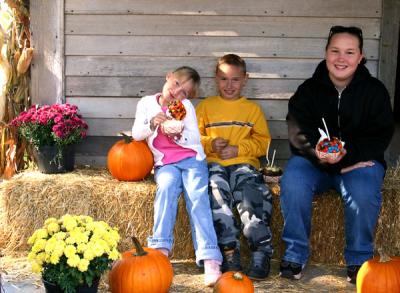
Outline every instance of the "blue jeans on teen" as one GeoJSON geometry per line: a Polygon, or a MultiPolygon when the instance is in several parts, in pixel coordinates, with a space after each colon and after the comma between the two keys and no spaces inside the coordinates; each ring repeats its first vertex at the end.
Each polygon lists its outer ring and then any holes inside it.
{"type": "Polygon", "coordinates": [[[173,243],[173,232],[176,219],[177,209],[179,196],[183,192],[187,211],[190,219],[191,229],[197,264],[202,266],[202,261],[208,259],[222,261],[222,257],[219,247],[217,243],[217,239],[213,224],[208,192],[208,169],[206,160],[198,161],[193,157],[174,163],[161,166],[155,169],[155,180],[157,184],[157,188],[154,206],[154,218],[153,235],[148,238],[148,246],[154,248],[165,248],[171,251],[173,243]]]}
{"type": "Polygon", "coordinates": [[[281,183],[281,207],[284,219],[284,226],[282,238],[286,246],[283,260],[301,264],[305,264],[309,257],[309,240],[311,224],[312,206],[313,197],[331,188],[336,189],[341,195],[344,205],[346,246],[344,253],[346,265],[360,265],[367,260],[373,257],[373,243],[374,233],[381,206],[381,189],[385,172],[384,167],[374,160],[375,166],[361,168],[342,174],[327,174],[316,167],[308,160],[299,156],[292,156],[288,162],[281,183]]]}

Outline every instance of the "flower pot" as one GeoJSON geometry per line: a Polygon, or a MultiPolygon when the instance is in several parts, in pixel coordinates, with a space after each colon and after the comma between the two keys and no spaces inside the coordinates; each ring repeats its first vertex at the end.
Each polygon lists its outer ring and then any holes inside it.
{"type": "Polygon", "coordinates": [[[37,163],[39,169],[42,173],[51,174],[70,172],[74,170],[75,156],[74,146],[73,145],[65,147],[62,151],[62,156],[58,161],[57,154],[57,149],[55,145],[51,145],[49,146],[42,146],[37,149],[33,147],[33,153],[37,163]]]}
{"type": "MultiPolygon", "coordinates": [[[[99,282],[100,280],[99,279],[95,279],[92,283],[92,286],[81,286],[77,287],[75,292],[78,293],[97,293],[98,291],[99,282]]],[[[46,293],[64,293],[64,292],[58,285],[47,281],[43,279],[42,280],[42,281],[44,285],[46,293]]]]}

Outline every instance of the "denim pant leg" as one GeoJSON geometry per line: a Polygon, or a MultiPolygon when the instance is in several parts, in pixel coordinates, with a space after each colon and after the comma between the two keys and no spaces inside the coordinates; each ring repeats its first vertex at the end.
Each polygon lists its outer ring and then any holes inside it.
{"type": "Polygon", "coordinates": [[[282,260],[303,264],[307,262],[309,255],[309,240],[311,223],[312,209],[312,202],[314,194],[322,192],[331,187],[333,183],[331,177],[318,169],[308,160],[299,156],[292,156],[286,166],[281,182],[281,191],[280,200],[281,208],[284,220],[284,226],[282,236],[284,243],[285,241],[286,249],[282,260]]]}
{"type": "Polygon", "coordinates": [[[157,189],[154,204],[154,218],[153,235],[148,238],[148,246],[152,248],[165,248],[171,251],[173,243],[173,231],[176,219],[178,199],[182,191],[182,180],[181,171],[173,164],[170,164],[156,168],[155,173],[155,180],[157,185],[157,189]]]}
{"type": "Polygon", "coordinates": [[[335,177],[335,187],[341,193],[344,202],[346,246],[344,254],[347,265],[360,265],[367,260],[373,257],[374,234],[381,206],[381,189],[384,177],[384,167],[376,161],[374,166],[356,169],[350,172],[335,177]]]}
{"type": "Polygon", "coordinates": [[[208,192],[208,169],[206,160],[199,161],[194,157],[180,161],[177,165],[182,169],[182,174],[183,188],[187,210],[191,224],[192,230],[192,237],[194,245],[197,265],[202,265],[202,261],[208,259],[222,261],[222,256],[217,242],[217,238],[213,224],[212,216],[208,192]]]}

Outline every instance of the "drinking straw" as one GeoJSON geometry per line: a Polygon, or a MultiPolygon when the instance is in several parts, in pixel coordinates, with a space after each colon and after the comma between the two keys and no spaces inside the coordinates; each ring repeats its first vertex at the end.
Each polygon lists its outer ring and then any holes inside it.
{"type": "Polygon", "coordinates": [[[275,148],[273,154],[272,158],[271,167],[273,167],[274,163],[275,156],[276,152],[276,150],[275,148]]]}
{"type": "Polygon", "coordinates": [[[330,139],[330,137],[328,129],[325,121],[323,117],[322,119],[323,123],[325,128],[328,139],[329,141],[330,139]]]}
{"type": "Polygon", "coordinates": [[[267,167],[268,167],[270,163],[269,158],[268,159],[269,153],[270,143],[268,143],[267,148],[266,155],[267,167]]]}

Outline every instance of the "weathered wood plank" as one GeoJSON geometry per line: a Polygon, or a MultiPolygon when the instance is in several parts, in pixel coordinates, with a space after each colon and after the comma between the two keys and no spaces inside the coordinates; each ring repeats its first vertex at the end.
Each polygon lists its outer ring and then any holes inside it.
{"type": "Polygon", "coordinates": [[[64,54],[64,19],[63,15],[64,9],[64,1],[58,0],[47,1],[45,0],[39,0],[30,2],[30,14],[31,46],[35,49],[31,67],[31,90],[30,90],[32,101],[39,104],[50,104],[63,101],[64,97],[64,54]]]}
{"type": "Polygon", "coordinates": [[[169,14],[192,15],[242,15],[309,16],[344,17],[379,17],[382,12],[382,2],[379,0],[371,0],[355,1],[350,3],[346,0],[327,1],[315,0],[284,0],[280,1],[238,0],[212,1],[214,0],[190,1],[185,2],[179,1],[153,0],[150,2],[146,0],[135,1],[127,0],[98,0],[94,1],[66,0],[65,9],[66,13],[81,14],[169,14]]]}
{"type": "MultiPolygon", "coordinates": [[[[123,76],[130,77],[165,76],[167,72],[171,71],[182,65],[190,65],[198,71],[201,77],[214,77],[216,58],[212,57],[186,57],[184,62],[181,57],[144,57],[122,56],[68,56],[66,59],[66,76],[123,76]]],[[[293,59],[271,58],[244,58],[246,62],[248,72],[251,78],[281,78],[304,79],[311,76],[321,59],[293,59]]],[[[375,77],[377,73],[377,61],[368,61],[367,66],[375,77]]]]}
{"type": "MultiPolygon", "coordinates": [[[[107,154],[109,150],[115,142],[121,139],[121,136],[89,136],[80,143],[81,144],[75,146],[75,160],[77,165],[106,166],[107,154]]],[[[274,149],[276,150],[275,163],[280,166],[284,165],[290,156],[290,151],[288,141],[284,139],[273,139],[271,143],[269,158],[271,161],[272,157],[272,153],[274,149]]],[[[266,160],[263,156],[261,159],[262,166],[266,164],[266,160]]]]}
{"type": "MultiPolygon", "coordinates": [[[[82,115],[87,118],[134,118],[137,104],[140,98],[129,98],[107,97],[68,97],[67,102],[77,105],[82,115]]],[[[287,112],[287,100],[257,100],[256,102],[261,106],[264,112],[265,116],[268,120],[284,120],[287,112]]],[[[191,101],[195,106],[202,100],[196,99],[191,101]]]]}
{"type": "MultiPolygon", "coordinates": [[[[85,118],[89,126],[88,133],[89,136],[116,136],[122,131],[129,134],[133,125],[134,119],[130,119],[124,118],[117,119],[109,118],[111,119],[91,118],[85,118]]],[[[288,138],[286,121],[270,120],[268,122],[271,135],[274,139],[286,139],[288,138]]]]}
{"type": "MultiPolygon", "coordinates": [[[[116,97],[120,96],[131,97],[149,95],[156,93],[160,91],[165,81],[165,77],[84,77],[75,76],[66,78],[66,95],[70,97],[73,96],[77,97],[84,96],[109,96],[116,97]]],[[[291,96],[296,89],[305,80],[289,79],[250,79],[243,91],[243,95],[256,99],[286,99],[291,96]]],[[[215,82],[213,78],[203,78],[200,90],[200,96],[207,96],[214,95],[217,91],[215,86],[215,82]]]]}
{"type": "MultiPolygon", "coordinates": [[[[323,58],[326,40],[317,38],[271,38],[249,37],[220,37],[198,36],[99,36],[74,35],[66,35],[65,38],[66,55],[116,55],[122,56],[126,55],[147,56],[177,56],[181,57],[190,56],[219,56],[229,53],[235,53],[243,57],[277,57],[300,58],[323,58]]],[[[364,45],[367,59],[376,59],[378,55],[379,40],[366,40],[364,45]]]]}
{"type": "Polygon", "coordinates": [[[369,38],[378,39],[380,35],[380,18],[333,18],[301,17],[271,17],[249,16],[235,16],[233,21],[232,16],[168,15],[66,15],[65,34],[92,35],[156,35],[173,36],[180,35],[203,36],[247,36],[270,37],[304,37],[323,38],[327,37],[330,27],[337,24],[348,26],[355,25],[363,29],[363,36],[367,39],[369,38]]]}

